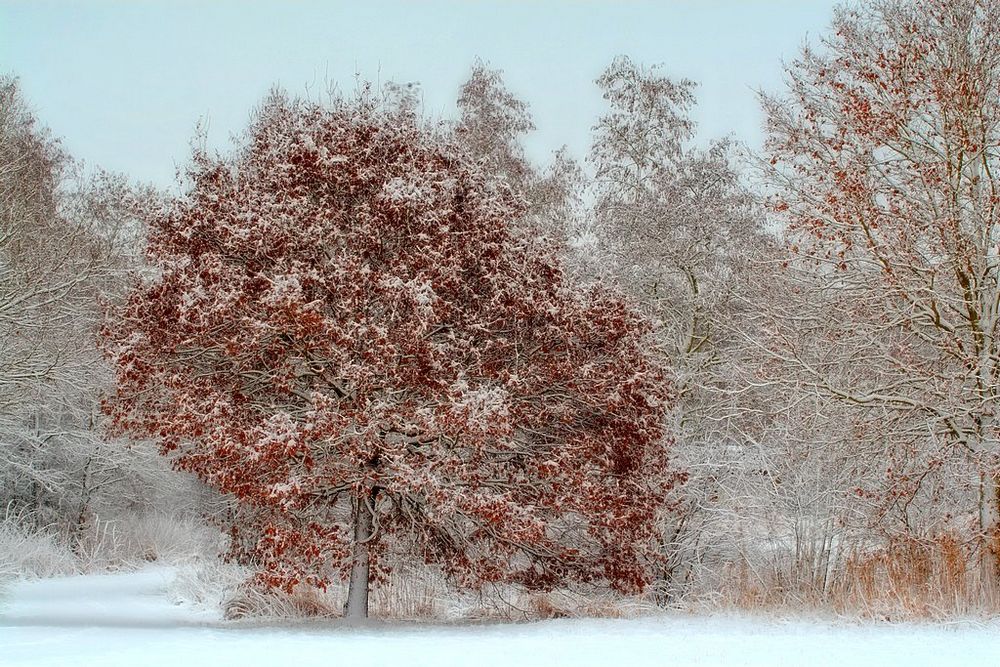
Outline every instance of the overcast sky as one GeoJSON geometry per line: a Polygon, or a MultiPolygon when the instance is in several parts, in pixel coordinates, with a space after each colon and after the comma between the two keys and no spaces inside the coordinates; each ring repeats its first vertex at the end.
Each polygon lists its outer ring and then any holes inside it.
{"type": "Polygon", "coordinates": [[[604,107],[593,81],[616,54],[626,54],[645,64],[663,63],[667,74],[699,81],[697,119],[702,139],[730,134],[755,146],[761,142],[761,121],[754,89],[777,90],[781,84],[781,59],[792,59],[805,40],[814,41],[824,32],[836,3],[831,0],[620,0],[476,1],[472,0],[316,2],[169,0],[96,1],[0,0],[0,70],[20,77],[25,94],[42,119],[76,157],[162,186],[172,182],[176,164],[184,164],[196,122],[207,119],[211,143],[225,147],[230,135],[244,126],[249,110],[275,82],[292,92],[320,94],[327,80],[351,91],[356,71],[366,79],[421,83],[426,112],[452,116],[458,90],[476,56],[503,70],[509,87],[530,105],[538,129],[529,140],[529,153],[540,161],[564,143],[579,157],[586,155],[590,129],[604,107]]]}

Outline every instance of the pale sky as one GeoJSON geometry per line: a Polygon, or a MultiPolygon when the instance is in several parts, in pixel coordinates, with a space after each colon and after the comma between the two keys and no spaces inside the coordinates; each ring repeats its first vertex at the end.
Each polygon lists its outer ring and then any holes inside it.
{"type": "Polygon", "coordinates": [[[197,121],[207,119],[211,144],[225,148],[231,134],[243,128],[249,112],[272,85],[279,84],[293,93],[320,95],[327,80],[346,90],[353,89],[355,71],[370,80],[420,82],[426,111],[436,116],[454,116],[456,95],[476,56],[503,70],[508,87],[529,104],[538,129],[528,140],[529,155],[541,161],[564,143],[578,157],[586,156],[591,128],[605,107],[593,81],[616,54],[625,54],[644,64],[662,63],[667,74],[699,81],[697,119],[702,140],[730,134],[754,147],[760,146],[762,117],[753,91],[781,89],[781,61],[793,58],[806,39],[814,43],[827,28],[835,3],[831,0],[535,0],[456,0],[347,2],[223,0],[88,0],[0,0],[0,72],[18,75],[29,103],[73,155],[93,164],[162,186],[171,184],[176,165],[185,163],[197,121]]]}

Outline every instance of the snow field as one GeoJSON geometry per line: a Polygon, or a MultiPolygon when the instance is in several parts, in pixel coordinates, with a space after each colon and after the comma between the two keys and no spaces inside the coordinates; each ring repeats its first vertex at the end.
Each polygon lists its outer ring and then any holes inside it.
{"type": "Polygon", "coordinates": [[[387,666],[575,666],[743,665],[772,667],[782,665],[833,666],[995,665],[1000,657],[1000,624],[906,625],[857,625],[671,614],[635,620],[564,619],[531,623],[482,625],[380,624],[349,626],[333,621],[264,626],[244,622],[227,624],[219,615],[176,603],[169,592],[176,571],[170,568],[153,568],[131,573],[77,576],[10,584],[0,596],[0,664],[4,667],[157,667],[318,665],[387,666]]]}

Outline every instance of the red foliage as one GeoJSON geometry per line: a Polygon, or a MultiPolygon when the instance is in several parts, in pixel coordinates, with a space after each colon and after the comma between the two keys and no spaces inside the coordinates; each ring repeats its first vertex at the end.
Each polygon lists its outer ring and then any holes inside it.
{"type": "Polygon", "coordinates": [[[325,107],[271,97],[257,114],[242,150],[228,159],[195,154],[189,191],[149,218],[149,254],[156,275],[137,284],[124,304],[108,312],[102,342],[117,371],[117,392],[105,405],[118,432],[157,439],[178,465],[239,500],[246,520],[234,542],[236,554],[262,563],[264,582],[289,587],[302,580],[321,586],[351,565],[351,501],[375,497],[376,532],[370,544],[376,573],[392,539],[428,562],[438,563],[463,586],[507,580],[542,588],[568,581],[606,581],[620,590],[638,590],[647,580],[645,560],[662,502],[677,476],[668,472],[664,416],[672,397],[662,371],[643,351],[648,325],[618,297],[596,289],[583,294],[566,285],[552,249],[515,231],[509,224],[524,208],[505,186],[489,182],[470,159],[410,116],[364,100],[325,107]]]}

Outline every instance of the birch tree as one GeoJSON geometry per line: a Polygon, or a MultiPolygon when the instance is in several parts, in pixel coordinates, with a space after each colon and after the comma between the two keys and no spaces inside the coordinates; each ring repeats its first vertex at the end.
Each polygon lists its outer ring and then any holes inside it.
{"type": "Polygon", "coordinates": [[[704,527],[695,525],[708,517],[701,511],[713,505],[743,437],[738,424],[744,395],[734,381],[735,348],[746,305],[735,295],[742,289],[751,256],[770,241],[760,230],[758,213],[736,166],[735,147],[728,141],[715,142],[705,149],[694,145],[695,127],[689,116],[695,102],[693,81],[669,79],[656,68],[645,68],[619,56],[597,81],[610,108],[595,127],[590,161],[596,173],[594,217],[601,246],[606,250],[615,280],[637,298],[657,324],[658,351],[667,362],[677,385],[678,460],[693,476],[684,491],[684,511],[671,520],[664,538],[675,562],[664,575],[665,584],[687,568],[690,549],[704,527]]]}
{"type": "Polygon", "coordinates": [[[534,233],[544,234],[554,241],[566,245],[579,235],[585,224],[584,195],[588,182],[582,168],[564,147],[554,152],[546,166],[534,165],[525,154],[524,139],[536,128],[527,103],[519,98],[507,87],[501,70],[492,68],[482,61],[477,61],[462,88],[457,102],[460,115],[454,130],[457,140],[492,178],[503,180],[516,194],[524,198],[528,209],[520,222],[529,226],[534,233]]]}

